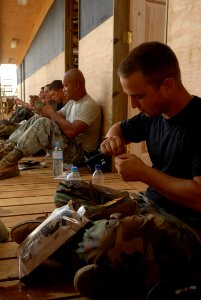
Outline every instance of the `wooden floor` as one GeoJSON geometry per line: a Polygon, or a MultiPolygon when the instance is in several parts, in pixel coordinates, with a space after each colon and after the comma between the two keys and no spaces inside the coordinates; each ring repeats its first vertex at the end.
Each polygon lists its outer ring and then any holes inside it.
{"type": "MultiPolygon", "coordinates": [[[[49,160],[46,168],[25,170],[21,171],[20,176],[15,177],[3,180],[0,180],[0,218],[9,229],[19,221],[34,219],[40,216],[45,216],[46,213],[51,213],[55,208],[53,200],[55,191],[59,181],[53,178],[52,171],[51,161],[49,160]]],[[[73,285],[65,286],[55,286],[39,288],[40,287],[29,288],[20,283],[18,276],[18,260],[16,254],[17,246],[19,245],[9,239],[9,241],[4,243],[0,243],[0,299],[12,300],[35,299],[39,300],[50,299],[81,299],[80,295],[74,291],[73,285]]],[[[117,173],[105,173],[105,185],[117,189],[133,191],[143,190],[147,187],[144,184],[140,183],[123,182],[117,173]]],[[[90,181],[92,173],[86,168],[80,168],[80,172],[83,180],[90,181]]],[[[31,160],[42,160],[42,157],[32,157],[31,160]]]]}

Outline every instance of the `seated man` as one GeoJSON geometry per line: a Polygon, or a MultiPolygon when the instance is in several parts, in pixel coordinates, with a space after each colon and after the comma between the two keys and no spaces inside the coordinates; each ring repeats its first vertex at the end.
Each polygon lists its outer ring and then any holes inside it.
{"type": "Polygon", "coordinates": [[[10,137],[3,149],[0,150],[0,179],[19,175],[18,165],[18,161],[23,157],[31,156],[42,149],[51,154],[55,141],[60,140],[64,150],[64,162],[71,163],[78,165],[83,162],[84,152],[88,153],[93,151],[97,148],[101,129],[101,110],[97,103],[87,94],[85,86],[85,79],[81,71],[77,69],[71,69],[65,73],[63,81],[64,89],[68,102],[66,104],[61,110],[55,112],[51,105],[48,103],[40,108],[40,116],[37,115],[33,117],[27,122],[19,127],[10,137]]]}
{"type": "Polygon", "coordinates": [[[51,99],[55,104],[55,110],[59,110],[65,105],[67,101],[66,96],[64,93],[64,88],[61,80],[53,80],[49,86],[49,92],[51,99]]]}
{"type": "Polygon", "coordinates": [[[39,93],[39,96],[35,95],[30,95],[29,103],[23,101],[18,98],[15,101],[17,107],[16,111],[10,119],[6,120],[0,121],[0,139],[6,140],[20,125],[21,122],[29,119],[34,116],[34,113],[38,113],[40,109],[41,105],[45,104],[46,102],[52,105],[53,109],[56,111],[61,109],[65,105],[66,101],[66,97],[64,94],[62,80],[54,80],[51,84],[47,84],[44,88],[42,87],[39,93]]]}
{"type": "Polygon", "coordinates": [[[42,100],[44,97],[44,88],[46,87],[42,86],[40,89],[39,94],[39,98],[42,100]]]}
{"type": "Polygon", "coordinates": [[[139,181],[143,182],[149,186],[144,195],[153,200],[155,203],[169,212],[185,219],[195,220],[199,221],[201,212],[201,142],[197,134],[197,130],[201,125],[200,117],[201,107],[201,101],[199,97],[191,95],[182,84],[180,70],[178,61],[174,53],[168,46],[155,42],[143,44],[132,51],[128,57],[123,61],[119,68],[118,72],[123,89],[126,94],[130,96],[132,107],[140,109],[140,113],[130,119],[114,124],[108,132],[101,146],[102,152],[115,156],[115,165],[117,170],[125,181],[139,181]],[[148,151],[152,164],[152,168],[145,164],[140,158],[133,154],[126,154],[126,145],[132,142],[137,143],[142,141],[146,141],[148,151]]]}
{"type": "Polygon", "coordinates": [[[27,120],[35,114],[33,112],[35,108],[34,105],[35,101],[43,101],[44,95],[44,87],[41,87],[39,93],[39,95],[29,95],[29,103],[21,100],[22,99],[16,98],[15,100],[16,108],[17,108],[15,113],[14,114],[9,120],[11,122],[15,123],[19,123],[24,120],[27,120]]]}
{"type": "Polygon", "coordinates": [[[101,144],[101,151],[105,154],[114,156],[115,167],[124,181],[141,181],[149,186],[145,192],[138,201],[139,215],[116,221],[112,220],[108,221],[102,231],[96,231],[95,226],[85,233],[85,239],[80,246],[79,250],[83,257],[87,257],[89,265],[79,270],[75,277],[75,285],[78,291],[84,295],[96,299],[107,299],[103,295],[107,285],[112,295],[122,286],[124,293],[130,283],[131,293],[143,284],[148,287],[160,280],[171,280],[177,283],[181,280],[186,280],[200,273],[201,265],[200,255],[201,247],[201,141],[197,132],[201,125],[201,99],[190,94],[185,88],[182,83],[179,64],[176,56],[168,45],[157,42],[148,42],[140,45],[132,50],[119,66],[118,73],[123,90],[131,100],[132,108],[138,108],[141,112],[131,118],[114,124],[109,130],[104,140],[101,144]],[[140,158],[133,154],[126,153],[126,145],[130,143],[138,143],[145,140],[152,165],[151,167],[144,163],[140,158]],[[117,277],[116,270],[120,271],[117,277]],[[113,273],[109,273],[108,268],[113,273]]]}
{"type": "MultiPolygon", "coordinates": [[[[0,121],[0,139],[6,140],[19,126],[22,121],[28,120],[32,117],[34,116],[35,108],[35,103],[37,102],[44,101],[44,87],[41,87],[39,94],[39,96],[37,95],[30,95],[29,98],[29,103],[21,100],[22,99],[17,98],[14,100],[16,108],[15,112],[12,115],[8,120],[4,120],[0,121]]],[[[52,102],[56,108],[55,102],[51,101],[52,102]]],[[[49,95],[49,88],[47,88],[48,92],[49,95]]]]}
{"type": "Polygon", "coordinates": [[[27,120],[31,118],[34,115],[33,110],[34,109],[32,105],[23,101],[18,98],[16,100],[15,98],[16,111],[11,115],[9,119],[0,120],[0,139],[7,140],[11,134],[19,127],[19,123],[25,120],[27,120]]]}

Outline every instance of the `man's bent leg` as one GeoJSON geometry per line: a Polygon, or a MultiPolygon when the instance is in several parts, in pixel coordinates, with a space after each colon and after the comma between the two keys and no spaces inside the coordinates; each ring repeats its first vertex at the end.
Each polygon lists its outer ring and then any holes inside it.
{"type": "Polygon", "coordinates": [[[0,162],[0,179],[6,178],[19,175],[18,165],[18,161],[24,156],[29,156],[36,153],[42,149],[46,150],[47,148],[52,149],[53,140],[55,136],[61,136],[60,130],[56,124],[50,120],[44,117],[40,117],[25,131],[19,139],[16,147],[6,155],[3,158],[0,162]]]}
{"type": "Polygon", "coordinates": [[[57,140],[60,140],[64,149],[64,161],[67,163],[72,163],[78,166],[83,163],[84,154],[82,149],[81,144],[77,144],[76,139],[71,139],[63,135],[60,130],[57,124],[49,119],[44,117],[37,117],[33,116],[27,123],[26,126],[22,128],[17,130],[18,131],[16,135],[13,134],[10,138],[11,141],[16,141],[17,139],[17,144],[18,148],[22,150],[24,156],[29,156],[34,154],[43,149],[45,152],[51,153],[54,146],[54,142],[57,140]]]}
{"type": "Polygon", "coordinates": [[[39,115],[35,115],[32,117],[27,121],[25,121],[10,135],[9,139],[12,143],[17,144],[17,143],[19,139],[28,128],[33,125],[38,118],[40,118],[40,116],[39,115]]]}
{"type": "Polygon", "coordinates": [[[17,147],[23,152],[23,156],[27,157],[32,155],[43,149],[43,150],[47,152],[51,152],[53,147],[55,138],[60,139],[62,142],[62,138],[60,130],[56,123],[47,118],[43,117],[40,117],[26,130],[18,140],[17,147]]]}

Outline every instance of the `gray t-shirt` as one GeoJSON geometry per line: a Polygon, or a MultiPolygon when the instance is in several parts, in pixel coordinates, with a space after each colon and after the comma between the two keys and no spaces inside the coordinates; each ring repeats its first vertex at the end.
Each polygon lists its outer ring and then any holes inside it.
{"type": "Polygon", "coordinates": [[[93,151],[97,148],[100,135],[101,127],[101,111],[99,106],[87,93],[83,98],[78,101],[70,100],[69,100],[66,104],[60,111],[66,116],[66,120],[67,120],[72,123],[73,121],[78,120],[82,121],[89,125],[89,127],[82,133],[75,139],[77,139],[77,143],[81,143],[84,151],[89,152],[93,151]]]}

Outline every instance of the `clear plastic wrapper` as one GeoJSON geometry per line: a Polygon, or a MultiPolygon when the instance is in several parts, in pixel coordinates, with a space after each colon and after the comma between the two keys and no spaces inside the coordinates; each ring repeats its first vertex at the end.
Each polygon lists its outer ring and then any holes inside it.
{"type": "Polygon", "coordinates": [[[19,247],[17,253],[19,261],[19,278],[21,279],[25,276],[29,275],[34,269],[42,263],[62,245],[67,241],[90,221],[84,216],[85,209],[82,205],[76,212],[70,205],[66,205],[60,208],[56,208],[47,219],[43,222],[33,231],[27,237],[19,247]]]}

